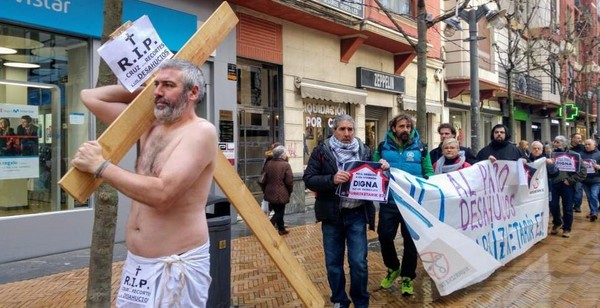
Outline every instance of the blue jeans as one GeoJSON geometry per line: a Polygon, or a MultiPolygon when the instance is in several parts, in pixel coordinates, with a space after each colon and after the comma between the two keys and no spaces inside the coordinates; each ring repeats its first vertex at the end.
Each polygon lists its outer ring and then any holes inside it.
{"type": "Polygon", "coordinates": [[[562,225],[562,229],[566,231],[570,231],[572,226],[573,220],[573,197],[575,193],[575,185],[567,185],[562,182],[553,184],[552,191],[552,200],[550,203],[550,211],[552,215],[553,221],[553,226],[558,226],[562,225]],[[560,204],[559,204],[562,198],[562,216],[561,218],[560,204]]]}
{"type": "Polygon", "coordinates": [[[576,209],[581,209],[581,207],[583,196],[583,190],[582,188],[583,186],[581,182],[576,182],[575,187],[575,193],[573,197],[573,208],[576,209]]]}
{"type": "Polygon", "coordinates": [[[585,184],[584,182],[583,186],[583,190],[584,188],[588,200],[590,211],[590,215],[597,215],[598,213],[599,198],[600,190],[600,183],[595,183],[585,184]]]}
{"type": "Polygon", "coordinates": [[[348,307],[350,302],[346,293],[345,288],[346,283],[345,278],[344,268],[345,246],[348,245],[348,260],[350,271],[350,295],[355,307],[368,307],[370,295],[367,290],[368,280],[367,247],[367,220],[365,215],[364,206],[358,208],[349,210],[344,209],[340,211],[340,216],[338,222],[322,222],[323,242],[328,281],[332,292],[330,300],[334,303],[341,303],[343,307],[348,307]]]}

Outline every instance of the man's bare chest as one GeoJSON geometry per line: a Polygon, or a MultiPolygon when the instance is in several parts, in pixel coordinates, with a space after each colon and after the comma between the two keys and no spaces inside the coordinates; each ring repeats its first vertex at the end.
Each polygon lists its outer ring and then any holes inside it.
{"type": "Polygon", "coordinates": [[[136,167],[137,172],[144,175],[158,176],[173,150],[175,146],[174,138],[170,138],[170,135],[159,131],[150,133],[147,138],[142,144],[136,167]]]}

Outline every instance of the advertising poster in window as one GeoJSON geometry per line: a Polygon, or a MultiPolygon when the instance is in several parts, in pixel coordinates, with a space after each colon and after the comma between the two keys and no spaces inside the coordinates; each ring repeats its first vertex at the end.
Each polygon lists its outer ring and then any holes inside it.
{"type": "Polygon", "coordinates": [[[37,106],[0,104],[0,180],[7,179],[14,179],[37,178],[39,175],[39,151],[38,146],[40,133],[38,123],[39,114],[37,106]]]}
{"type": "Polygon", "coordinates": [[[347,114],[349,109],[348,104],[334,103],[318,103],[314,101],[306,101],[304,105],[304,124],[303,143],[304,151],[303,149],[305,163],[307,163],[313,149],[321,143],[327,138],[333,134],[333,119],[337,116],[343,114],[347,114]]]}

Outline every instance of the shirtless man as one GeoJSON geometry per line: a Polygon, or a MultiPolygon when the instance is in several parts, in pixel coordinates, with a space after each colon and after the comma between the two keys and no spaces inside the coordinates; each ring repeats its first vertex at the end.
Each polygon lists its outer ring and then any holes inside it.
{"type": "MultiPolygon", "coordinates": [[[[134,303],[145,303],[146,307],[170,306],[174,303],[187,307],[205,307],[210,283],[209,237],[205,211],[205,207],[216,163],[217,136],[215,127],[208,121],[196,116],[195,107],[204,94],[205,88],[204,76],[198,67],[186,61],[172,59],[163,63],[154,82],[155,110],[156,121],[140,140],[140,152],[134,173],[123,169],[105,159],[102,155],[102,146],[96,141],[87,141],[79,148],[72,161],[72,165],[79,170],[96,175],[133,200],[126,228],[126,241],[129,252],[123,270],[117,305],[124,306],[134,303]]],[[[120,85],[82,90],[81,97],[87,108],[103,122],[111,123],[141,91],[130,93],[120,85]]]]}

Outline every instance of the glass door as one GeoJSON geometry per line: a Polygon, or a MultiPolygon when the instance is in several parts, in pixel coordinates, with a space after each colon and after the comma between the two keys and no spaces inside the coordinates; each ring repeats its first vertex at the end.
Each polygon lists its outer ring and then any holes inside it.
{"type": "Polygon", "coordinates": [[[238,82],[237,86],[239,141],[237,148],[238,166],[238,173],[253,194],[258,195],[262,193],[256,181],[261,172],[265,158],[264,154],[274,142],[283,142],[282,128],[280,124],[280,99],[281,95],[279,91],[281,82],[279,68],[276,66],[248,60],[238,59],[238,82]]]}

